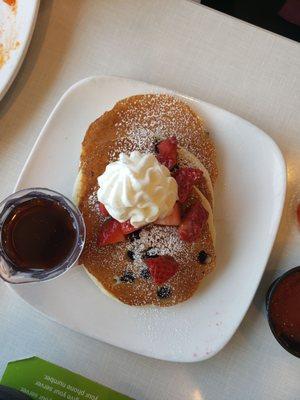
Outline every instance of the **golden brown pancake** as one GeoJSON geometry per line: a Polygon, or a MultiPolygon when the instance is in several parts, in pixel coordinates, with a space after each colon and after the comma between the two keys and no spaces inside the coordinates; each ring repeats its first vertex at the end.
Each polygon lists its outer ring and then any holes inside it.
{"type": "MultiPolygon", "coordinates": [[[[176,227],[150,225],[142,228],[138,235],[131,235],[125,242],[99,247],[97,243],[99,228],[103,220],[97,206],[97,177],[103,173],[107,164],[117,159],[120,152],[130,153],[133,149],[144,153],[154,152],[157,141],[175,135],[181,148],[187,150],[199,159],[210,175],[212,184],[216,182],[217,174],[215,148],[200,118],[183,102],[170,95],[147,94],[129,97],[117,103],[112,110],[108,111],[90,125],[82,144],[80,171],[80,181],[77,199],[87,228],[86,244],[80,260],[87,270],[101,285],[104,289],[123,302],[130,305],[141,305],[152,304],[162,306],[170,306],[188,299],[197,289],[202,278],[215,267],[215,252],[212,234],[208,222],[204,226],[200,240],[194,243],[187,243],[179,239],[176,227]],[[143,259],[147,250],[163,255],[168,254],[174,257],[180,265],[178,272],[162,286],[167,289],[169,296],[163,299],[158,296],[159,287],[153,283],[151,276],[145,279],[145,265],[143,259]],[[198,253],[203,250],[210,255],[208,264],[199,264],[198,253]],[[127,275],[135,277],[133,282],[125,282],[121,278],[127,275]],[[127,254],[134,254],[133,261],[127,254]],[[139,239],[131,240],[133,236],[139,236],[139,239]]],[[[198,187],[212,205],[212,196],[205,180],[198,187]]],[[[196,190],[193,197],[204,201],[196,190]]],[[[180,164],[185,163],[181,159],[180,164]]]]}

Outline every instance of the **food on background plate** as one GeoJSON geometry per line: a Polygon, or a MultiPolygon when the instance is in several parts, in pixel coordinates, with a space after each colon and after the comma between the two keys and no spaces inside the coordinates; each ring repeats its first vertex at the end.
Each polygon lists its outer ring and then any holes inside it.
{"type": "Polygon", "coordinates": [[[11,52],[17,48],[20,44],[16,37],[17,32],[16,19],[16,14],[17,4],[16,0],[0,0],[0,70],[4,65],[9,60],[11,52]]]}
{"type": "Polygon", "coordinates": [[[12,7],[16,5],[16,0],[3,0],[4,2],[8,4],[8,5],[12,7]]]}
{"type": "Polygon", "coordinates": [[[201,280],[215,267],[215,236],[213,220],[213,187],[217,178],[217,171],[215,147],[199,116],[195,114],[187,104],[170,95],[147,94],[129,97],[118,102],[113,109],[105,113],[90,125],[83,141],[79,172],[75,186],[75,197],[83,216],[87,231],[86,244],[80,259],[89,275],[103,292],[127,304],[139,306],[150,304],[161,306],[170,306],[189,299],[197,289],[201,280]]]}

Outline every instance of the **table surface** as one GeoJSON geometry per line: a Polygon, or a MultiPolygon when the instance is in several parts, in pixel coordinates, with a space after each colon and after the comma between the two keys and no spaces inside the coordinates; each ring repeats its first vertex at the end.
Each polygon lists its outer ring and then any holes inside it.
{"type": "Polygon", "coordinates": [[[300,198],[299,178],[300,134],[300,46],[294,42],[242,22],[197,4],[183,0],[76,0],[43,0],[41,5],[34,36],[25,61],[16,80],[0,105],[0,197],[4,197],[12,191],[24,163],[46,119],[60,97],[71,84],[87,76],[98,74],[118,75],[145,81],[173,89],[215,104],[244,117],[270,134],[278,143],[287,161],[288,171],[288,192],[282,224],[267,268],[252,305],[237,332],[227,346],[213,358],[197,364],[176,364],[149,359],[99,342],[71,331],[49,320],[25,304],[1,282],[0,291],[0,376],[8,361],[36,355],[75,371],[137,399],[195,399],[256,399],[300,399],[300,364],[298,359],[284,351],[270,334],[264,309],[264,297],[268,286],[274,277],[287,268],[298,264],[299,255],[300,231],[296,226],[295,207],[300,198]]]}

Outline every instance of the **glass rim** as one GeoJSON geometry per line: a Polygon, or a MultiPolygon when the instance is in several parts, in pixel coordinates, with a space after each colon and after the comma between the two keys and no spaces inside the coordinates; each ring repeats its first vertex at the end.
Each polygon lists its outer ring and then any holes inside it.
{"type": "Polygon", "coordinates": [[[53,279],[61,275],[71,268],[77,261],[84,247],[86,232],[85,224],[81,213],[77,206],[68,198],[60,192],[48,188],[38,187],[29,188],[18,190],[8,196],[0,202],[0,275],[3,280],[9,283],[15,284],[37,282],[53,279]],[[18,203],[18,199],[22,199],[25,201],[37,197],[37,195],[46,198],[52,199],[60,203],[68,212],[75,223],[76,233],[76,240],[74,246],[67,258],[57,265],[48,269],[40,269],[34,268],[24,271],[20,270],[14,262],[10,258],[5,251],[2,244],[2,228],[8,214],[3,216],[5,212],[5,206],[8,206],[7,211],[11,211],[18,203]]]}

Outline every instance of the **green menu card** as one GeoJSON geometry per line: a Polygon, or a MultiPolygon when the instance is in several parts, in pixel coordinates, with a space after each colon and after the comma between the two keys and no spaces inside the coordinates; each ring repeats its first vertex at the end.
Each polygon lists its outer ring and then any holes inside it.
{"type": "Polygon", "coordinates": [[[68,370],[36,357],[26,359],[8,363],[7,367],[2,378],[1,384],[21,391],[29,396],[34,400],[59,400],[63,399],[70,400],[128,400],[130,398],[72,372],[68,370]]]}

